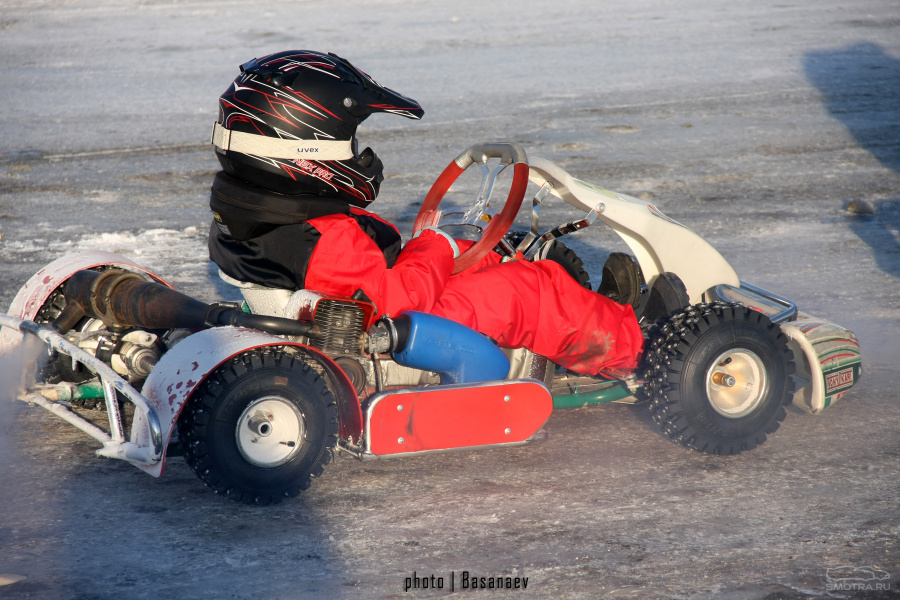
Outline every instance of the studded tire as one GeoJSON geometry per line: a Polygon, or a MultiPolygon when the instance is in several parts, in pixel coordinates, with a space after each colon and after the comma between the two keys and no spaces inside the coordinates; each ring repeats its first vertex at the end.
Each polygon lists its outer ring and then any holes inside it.
{"type": "Polygon", "coordinates": [[[711,454],[735,454],[752,449],[766,441],[768,435],[776,431],[786,415],[785,405],[792,398],[793,386],[791,377],[795,368],[786,337],[775,323],[763,314],[738,304],[713,303],[690,306],[653,331],[643,359],[645,384],[644,395],[648,398],[651,416],[667,436],[689,448],[711,454]]]}
{"type": "Polygon", "coordinates": [[[215,370],[189,399],[178,421],[178,430],[187,463],[200,479],[219,494],[246,504],[266,505],[278,503],[310,487],[312,478],[321,475],[327,462],[331,459],[338,439],[338,409],[334,398],[321,377],[307,364],[283,349],[266,348],[246,352],[230,360],[215,370]]]}

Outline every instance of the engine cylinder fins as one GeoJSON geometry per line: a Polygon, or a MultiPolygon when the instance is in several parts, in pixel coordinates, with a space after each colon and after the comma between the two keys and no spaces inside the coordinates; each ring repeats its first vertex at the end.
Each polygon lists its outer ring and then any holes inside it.
{"type": "Polygon", "coordinates": [[[311,345],[328,354],[360,354],[360,339],[363,333],[363,327],[365,316],[363,310],[355,304],[336,300],[321,300],[317,306],[314,321],[320,333],[310,338],[311,345]]]}

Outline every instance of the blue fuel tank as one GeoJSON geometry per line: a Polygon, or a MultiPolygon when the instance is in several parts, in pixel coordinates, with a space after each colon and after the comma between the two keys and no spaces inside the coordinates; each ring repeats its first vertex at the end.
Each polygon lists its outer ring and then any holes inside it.
{"type": "Polygon", "coordinates": [[[472,383],[505,379],[509,371],[510,363],[504,352],[485,336],[463,325],[445,318],[425,313],[409,311],[394,319],[395,326],[408,338],[404,346],[392,354],[393,359],[400,364],[414,368],[440,373],[442,384],[472,383]]]}

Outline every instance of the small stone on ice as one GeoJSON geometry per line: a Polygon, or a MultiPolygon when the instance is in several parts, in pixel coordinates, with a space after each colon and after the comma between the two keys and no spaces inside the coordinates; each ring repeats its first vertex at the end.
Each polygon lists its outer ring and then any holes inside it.
{"type": "Polygon", "coordinates": [[[846,210],[855,214],[875,214],[876,211],[874,203],[868,200],[862,199],[855,199],[846,204],[846,210]]]}

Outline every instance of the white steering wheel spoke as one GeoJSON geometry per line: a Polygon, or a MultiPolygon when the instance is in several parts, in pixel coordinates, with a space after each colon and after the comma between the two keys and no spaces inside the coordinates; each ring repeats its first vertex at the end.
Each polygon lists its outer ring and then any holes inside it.
{"type": "Polygon", "coordinates": [[[482,180],[480,190],[475,202],[471,208],[466,212],[463,218],[463,223],[474,225],[480,221],[486,226],[497,212],[491,208],[490,201],[498,175],[506,168],[507,163],[500,163],[491,169],[485,161],[476,163],[481,171],[482,175],[482,180]]]}

